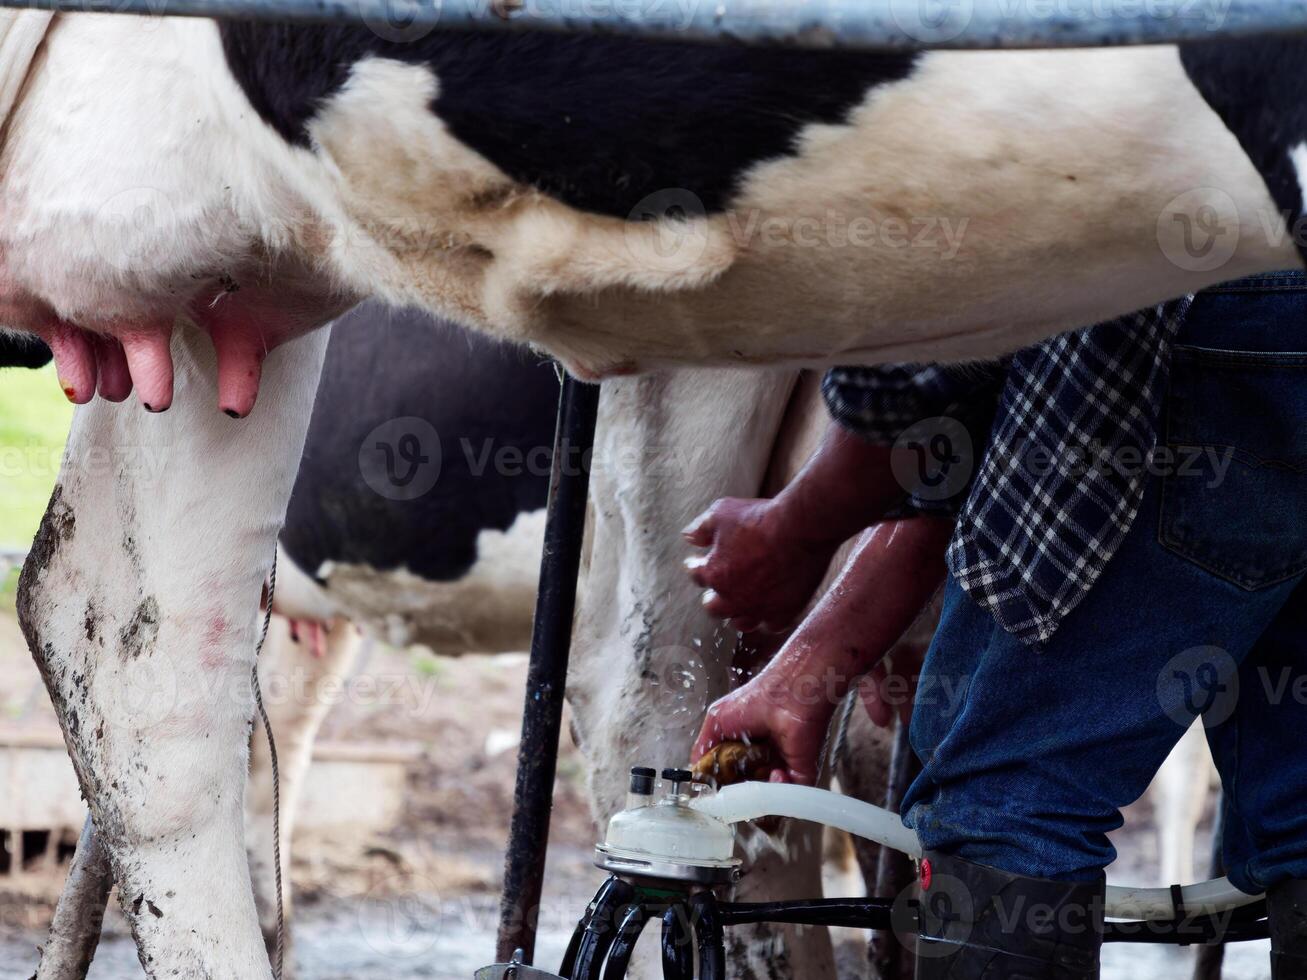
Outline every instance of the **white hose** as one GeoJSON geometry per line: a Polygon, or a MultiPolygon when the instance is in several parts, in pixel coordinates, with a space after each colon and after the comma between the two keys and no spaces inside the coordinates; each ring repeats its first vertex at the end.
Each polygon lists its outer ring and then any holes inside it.
{"type": "Polygon", "coordinates": [[[916,858],[921,857],[921,847],[915,831],[904,826],[897,815],[848,796],[808,786],[750,781],[726,787],[715,794],[698,797],[691,806],[730,825],[765,816],[779,816],[810,821],[839,829],[856,836],[875,841],[916,858]]]}
{"type": "MultiPolygon", "coordinates": [[[[705,814],[731,824],[773,815],[816,822],[885,845],[915,858],[921,857],[921,845],[914,831],[904,826],[897,815],[874,805],[823,789],[789,784],[749,782],[727,787],[715,794],[697,798],[692,805],[705,814]]],[[[1169,920],[1175,915],[1170,889],[1108,886],[1105,907],[1108,919],[1169,920]]],[[[1182,900],[1188,914],[1212,914],[1237,908],[1258,899],[1236,889],[1225,877],[1183,887],[1182,900]]]]}

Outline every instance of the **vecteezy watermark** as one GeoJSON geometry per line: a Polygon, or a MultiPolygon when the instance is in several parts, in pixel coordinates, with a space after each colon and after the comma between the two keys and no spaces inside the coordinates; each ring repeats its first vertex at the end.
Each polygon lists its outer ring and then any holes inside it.
{"type": "Polygon", "coordinates": [[[87,479],[118,475],[130,475],[136,484],[152,484],[160,482],[165,477],[171,446],[94,446],[85,448],[64,462],[62,449],[34,443],[0,447],[0,481],[25,476],[36,476],[54,481],[63,469],[87,479]]]}
{"type": "Polygon", "coordinates": [[[1051,445],[1036,439],[1018,441],[1010,446],[989,448],[986,464],[1008,472],[1022,472],[1033,478],[1042,478],[1055,472],[1063,478],[1077,480],[1093,475],[1143,476],[1166,477],[1201,480],[1207,489],[1215,489],[1223,483],[1234,457],[1235,448],[1226,446],[1162,445],[1147,449],[1129,444],[1110,446],[1096,438],[1081,443],[1051,445]]]}
{"type": "Polygon", "coordinates": [[[1238,666],[1233,657],[1224,649],[1218,646],[1205,645],[1188,648],[1169,660],[1158,674],[1156,688],[1158,702],[1168,717],[1182,727],[1187,728],[1201,714],[1205,728],[1218,725],[1229,719],[1237,707],[1240,685],[1238,666]]]}
{"type": "MultiPolygon", "coordinates": [[[[910,704],[916,707],[927,707],[941,717],[954,717],[967,698],[972,678],[969,674],[953,675],[938,673],[909,675],[893,673],[879,689],[879,696],[888,706],[896,709],[910,704]]],[[[763,698],[771,705],[789,707],[811,707],[824,704],[833,706],[841,703],[851,688],[865,679],[867,675],[851,674],[827,666],[821,673],[806,673],[787,677],[760,674],[763,698]]]]}
{"type": "Polygon", "coordinates": [[[820,214],[777,215],[749,209],[728,212],[725,218],[732,240],[741,247],[760,245],[769,248],[791,247],[802,249],[829,248],[833,249],[878,247],[896,249],[917,249],[931,251],[946,261],[954,258],[960,250],[969,221],[968,217],[955,218],[938,215],[879,215],[851,213],[829,208],[820,214]]]}
{"type": "MultiPolygon", "coordinates": [[[[547,443],[532,444],[505,440],[495,435],[465,435],[447,431],[443,437],[432,423],[420,417],[408,416],[387,420],[370,431],[359,444],[358,466],[366,484],[380,495],[391,500],[415,500],[430,492],[444,475],[476,480],[502,478],[548,479],[553,470],[555,447],[547,443]]],[[[563,475],[578,475],[586,470],[622,481],[632,477],[655,479],[668,490],[689,486],[715,449],[708,445],[686,443],[608,447],[603,454],[566,442],[559,449],[558,468],[563,475]]],[[[36,450],[30,460],[26,453],[0,450],[0,476],[9,470],[27,472],[28,466],[53,475],[58,472],[58,457],[36,450]]],[[[149,474],[161,473],[165,460],[146,455],[138,465],[150,464],[149,474]]]]}
{"type": "Polygon", "coordinates": [[[1156,230],[1158,244],[1166,258],[1178,268],[1192,272],[1207,272],[1222,268],[1233,256],[1239,243],[1241,231],[1238,209],[1232,197],[1220,188],[1200,187],[1186,191],[1169,201],[1158,216],[1156,230]]]}
{"type": "Polygon", "coordinates": [[[754,208],[731,209],[709,219],[704,202],[692,191],[682,188],[667,188],[647,195],[630,211],[625,227],[626,245],[631,256],[654,268],[681,269],[702,259],[716,239],[740,249],[762,248],[829,249],[865,248],[926,250],[948,262],[960,252],[970,218],[928,214],[887,214],[827,208],[819,213],[776,213],[754,208]]]}
{"type": "MultiPolygon", "coordinates": [[[[259,679],[263,702],[270,707],[286,705],[306,706],[311,705],[334,707],[344,704],[370,710],[385,708],[421,717],[440,693],[438,680],[405,672],[372,672],[343,677],[296,666],[288,671],[260,671],[259,679]]],[[[234,699],[244,698],[245,692],[241,684],[229,682],[223,686],[230,690],[234,699]]],[[[211,683],[200,682],[212,698],[221,697],[221,692],[211,683]]]]}
{"type": "Polygon", "coordinates": [[[673,645],[652,648],[644,659],[647,665],[641,672],[641,682],[654,709],[644,716],[662,731],[692,731],[697,729],[709,705],[724,689],[722,678],[718,677],[715,685],[710,675],[709,665],[701,649],[673,645]]]}
{"type": "Polygon", "coordinates": [[[626,251],[641,264],[654,270],[671,271],[693,265],[703,258],[711,243],[712,232],[706,217],[706,209],[702,201],[694,192],[680,188],[668,188],[653,192],[639,201],[628,215],[623,231],[626,251]]]}
{"type": "Polygon", "coordinates": [[[943,43],[956,39],[968,28],[974,16],[974,0],[890,0],[890,13],[896,25],[912,39],[929,44],[943,43]]]}
{"type": "Polygon", "coordinates": [[[936,926],[931,932],[931,940],[916,944],[916,956],[920,959],[935,959],[951,955],[971,938],[975,920],[975,902],[970,890],[962,880],[954,876],[931,871],[929,863],[923,861],[919,886],[905,891],[897,897],[891,915],[892,927],[901,940],[911,949],[910,936],[918,932],[917,917],[912,914],[908,896],[914,897],[922,909],[922,922],[929,921],[936,926]]]}
{"type": "Polygon", "coordinates": [[[440,437],[432,424],[420,417],[406,416],[383,422],[368,433],[359,448],[358,463],[360,473],[369,487],[381,496],[391,500],[402,501],[414,500],[424,495],[434,487],[441,471],[442,451],[440,437]]]}
{"type": "Polygon", "coordinates": [[[932,501],[942,501],[954,497],[965,489],[976,469],[974,444],[969,431],[964,424],[955,418],[941,416],[924,419],[908,427],[895,442],[891,456],[891,470],[900,486],[915,498],[932,501]]]}
{"type": "Polygon", "coordinates": [[[382,0],[380,8],[370,0],[355,0],[364,25],[382,40],[398,44],[415,42],[427,36],[436,28],[442,9],[442,0],[382,0]]]}
{"type": "Polygon", "coordinates": [[[360,935],[370,948],[385,957],[395,959],[409,959],[428,954],[442,936],[439,893],[434,882],[423,876],[411,873],[400,873],[378,881],[358,905],[357,920],[360,935]]]}
{"type": "MultiPolygon", "coordinates": [[[[530,0],[532,16],[579,22],[617,18],[646,23],[656,21],[670,31],[684,30],[691,24],[701,0],[530,0]]],[[[411,43],[422,39],[438,27],[444,12],[444,0],[382,0],[381,10],[370,0],[351,0],[365,25],[380,38],[393,43],[411,43]]],[[[508,19],[527,6],[526,0],[479,0],[467,11],[474,17],[508,19]]]]}
{"type": "Polygon", "coordinates": [[[170,246],[161,232],[179,227],[178,211],[170,199],[162,190],[151,187],[138,187],[124,190],[110,197],[98,210],[91,227],[91,234],[96,255],[112,267],[124,271],[139,268],[143,265],[165,260],[164,249],[170,246]]]}

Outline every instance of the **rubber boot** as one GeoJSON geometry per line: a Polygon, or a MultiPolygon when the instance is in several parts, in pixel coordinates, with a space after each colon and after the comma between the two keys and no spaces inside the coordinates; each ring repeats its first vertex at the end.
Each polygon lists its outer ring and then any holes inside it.
{"type": "Polygon", "coordinates": [[[1307,980],[1307,880],[1288,880],[1274,886],[1267,891],[1268,918],[1271,940],[1271,980],[1307,980]]]}
{"type": "Polygon", "coordinates": [[[1075,883],[1030,878],[971,863],[956,857],[930,852],[922,861],[916,980],[1098,980],[1106,881],[1075,883]]]}

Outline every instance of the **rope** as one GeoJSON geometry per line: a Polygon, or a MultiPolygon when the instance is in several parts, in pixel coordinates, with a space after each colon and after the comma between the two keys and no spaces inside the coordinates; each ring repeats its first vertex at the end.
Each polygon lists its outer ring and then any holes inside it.
{"type": "Polygon", "coordinates": [[[832,727],[828,729],[826,743],[822,750],[830,773],[834,776],[838,776],[840,763],[846,751],[852,714],[859,698],[856,683],[845,697],[832,727]]]}
{"type": "Polygon", "coordinates": [[[285,928],[280,832],[280,795],[278,758],[271,724],[262,697],[258,675],[258,660],[268,635],[270,627],[276,583],[276,555],[274,551],[268,586],[267,605],[261,632],[256,649],[255,662],[252,673],[253,692],[257,710],[262,722],[269,749],[273,782],[273,849],[277,906],[277,937],[273,962],[273,972],[275,980],[281,980],[284,966],[285,928]]]}

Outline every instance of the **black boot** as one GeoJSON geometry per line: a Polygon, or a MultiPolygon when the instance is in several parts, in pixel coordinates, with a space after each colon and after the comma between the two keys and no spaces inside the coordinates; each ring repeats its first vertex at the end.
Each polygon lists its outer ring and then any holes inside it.
{"type": "Polygon", "coordinates": [[[1288,880],[1272,887],[1267,893],[1268,918],[1271,938],[1271,980],[1307,980],[1307,880],[1288,880]]]}
{"type": "Polygon", "coordinates": [[[916,980],[1098,980],[1105,882],[1071,883],[1023,877],[937,853],[928,853],[922,863],[916,980]]]}

